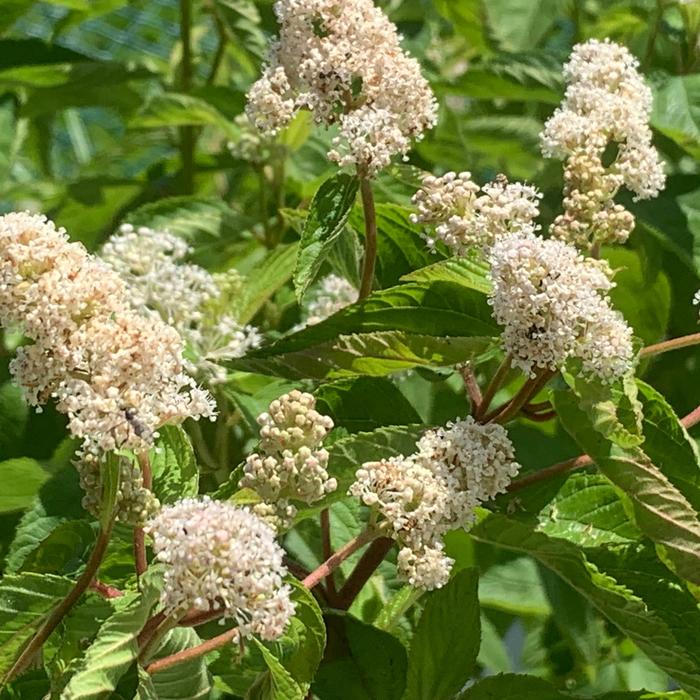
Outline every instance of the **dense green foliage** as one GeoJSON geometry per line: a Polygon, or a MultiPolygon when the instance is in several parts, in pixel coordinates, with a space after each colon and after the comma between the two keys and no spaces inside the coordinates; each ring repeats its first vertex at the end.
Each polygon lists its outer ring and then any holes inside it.
{"type": "MultiPolygon", "coordinates": [[[[269,38],[278,32],[270,0],[1,0],[0,5],[0,213],[28,209],[44,212],[93,252],[123,223],[169,230],[193,246],[192,261],[214,273],[236,270],[242,275],[234,316],[264,333],[263,347],[228,363],[228,381],[212,386],[220,413],[216,422],[164,428],[152,453],[153,490],[163,505],[201,493],[247,505],[256,495],[239,490],[240,466],[259,441],[256,418],[272,400],[295,387],[311,393],[336,426],[326,443],[337,490],[300,512],[281,542],[304,578],[327,558],[320,512],[329,509],[331,548],[338,550],[363,531],[367,511],[346,493],[361,463],[412,452],[421,431],[470,414],[470,399],[458,365],[469,361],[482,388],[502,363],[498,328],[488,303],[488,269],[480,259],[449,258],[445,249],[432,254],[409,215],[423,172],[470,171],[483,183],[501,173],[541,188],[544,229],[561,210],[562,163],[541,157],[538,133],[563,97],[562,63],[581,39],[608,37],[631,48],[654,90],[654,140],[666,163],[668,184],[657,200],[624,203],[637,219],[628,244],[601,251],[617,273],[612,297],[643,347],[699,332],[693,298],[700,284],[700,3],[663,0],[384,0],[378,2],[397,25],[437,95],[441,120],[404,162],[389,167],[373,181],[379,239],[373,293],[320,324],[298,329],[318,279],[333,272],[360,288],[365,232],[358,178],[326,160],[332,137],[303,113],[274,141],[246,150],[247,128],[241,120],[248,88],[260,73],[269,38]]],[[[9,363],[22,337],[6,329],[0,351],[0,699],[145,699],[248,698],[259,700],[502,700],[634,700],[700,698],[700,460],[697,419],[680,422],[700,404],[700,358],[696,345],[642,359],[635,377],[604,391],[562,371],[539,396],[556,411],[546,422],[521,416],[508,425],[524,479],[480,512],[473,530],[449,533],[445,552],[456,561],[449,584],[426,594],[397,580],[395,551],[384,552],[359,593],[346,601],[292,581],[297,611],[282,639],[229,644],[154,674],[144,670],[141,633],[156,609],[161,583],[157,566],[136,581],[131,527],[115,525],[96,581],[49,636],[39,662],[6,684],[17,657],[71,589],[100,543],[99,524],[85,509],[64,418],[48,405],[42,413],[31,412],[10,377],[9,363]],[[592,460],[549,472],[538,472],[584,454],[592,460]]],[[[151,651],[151,661],[187,650],[230,629],[213,622],[170,630],[151,651]]],[[[341,593],[361,555],[355,552],[337,569],[335,586],[341,593]]],[[[512,370],[495,398],[498,405],[518,391],[523,376],[512,370]]]]}

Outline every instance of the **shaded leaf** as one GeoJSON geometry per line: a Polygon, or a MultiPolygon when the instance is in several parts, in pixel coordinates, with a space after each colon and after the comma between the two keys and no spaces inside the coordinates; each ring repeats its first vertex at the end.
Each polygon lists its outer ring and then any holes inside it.
{"type": "Polygon", "coordinates": [[[456,574],[447,585],[429,595],[424,609],[412,640],[408,660],[407,685],[403,700],[449,700],[463,687],[473,673],[481,641],[479,601],[477,596],[478,572],[474,569],[465,569],[456,574]]]}

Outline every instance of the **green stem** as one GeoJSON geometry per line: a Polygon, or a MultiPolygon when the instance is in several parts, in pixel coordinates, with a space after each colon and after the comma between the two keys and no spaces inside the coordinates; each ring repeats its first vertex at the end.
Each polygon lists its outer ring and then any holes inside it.
{"type": "Polygon", "coordinates": [[[640,358],[645,358],[657,356],[666,352],[672,351],[689,347],[700,345],[700,333],[698,333],[673,339],[649,346],[643,349],[640,354],[640,358]]]}
{"type": "MultiPolygon", "coordinates": [[[[191,91],[193,79],[192,24],[192,0],[180,0],[180,35],[182,47],[182,57],[180,69],[180,89],[182,93],[187,94],[191,91]]],[[[194,126],[182,126],[180,130],[180,150],[182,170],[182,186],[185,194],[194,194],[196,132],[194,126]]]]}
{"type": "Polygon", "coordinates": [[[360,289],[359,298],[364,299],[371,293],[373,285],[375,273],[377,252],[377,229],[376,210],[373,193],[370,180],[366,177],[360,175],[360,187],[364,214],[365,226],[365,255],[360,289]]]}

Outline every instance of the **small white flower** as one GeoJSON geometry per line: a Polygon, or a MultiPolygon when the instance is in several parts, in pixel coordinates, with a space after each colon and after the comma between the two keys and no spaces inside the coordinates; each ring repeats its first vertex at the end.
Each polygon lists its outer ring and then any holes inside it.
{"type": "Polygon", "coordinates": [[[273,134],[288,124],[298,109],[309,109],[317,124],[339,124],[339,134],[328,157],[342,165],[356,165],[371,176],[390,163],[392,156],[406,154],[412,141],[421,139],[425,130],[433,126],[437,119],[437,103],[428,83],[422,75],[418,62],[402,50],[397,29],[371,0],[277,0],[274,7],[280,26],[279,40],[271,46],[268,64],[261,78],[249,89],[247,110],[250,118],[262,131],[273,134]]]}
{"type": "Polygon", "coordinates": [[[206,496],[200,499],[185,499],[164,508],[147,525],[145,530],[153,539],[156,558],[166,566],[164,588],[160,599],[166,614],[182,615],[193,608],[201,611],[220,610],[225,617],[234,619],[243,637],[255,635],[265,640],[274,640],[282,635],[294,610],[289,586],[282,582],[287,571],[283,563],[284,552],[276,542],[274,530],[253,513],[224,502],[214,501],[206,496]]]}
{"type": "Polygon", "coordinates": [[[536,369],[558,370],[571,356],[583,359],[583,373],[596,376],[606,382],[612,382],[631,368],[633,360],[632,331],[620,314],[612,309],[607,294],[614,285],[607,263],[581,256],[576,249],[558,240],[545,240],[532,234],[507,236],[496,242],[490,253],[492,289],[489,301],[497,322],[505,327],[502,339],[505,349],[512,355],[512,364],[532,376],[536,369]]]}

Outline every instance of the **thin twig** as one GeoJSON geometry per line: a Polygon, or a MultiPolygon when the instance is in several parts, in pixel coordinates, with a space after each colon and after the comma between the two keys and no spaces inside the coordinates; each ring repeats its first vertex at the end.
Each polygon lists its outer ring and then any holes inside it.
{"type": "Polygon", "coordinates": [[[152,662],[145,667],[145,671],[150,674],[154,674],[163,671],[176,665],[198,658],[210,652],[220,648],[233,641],[239,636],[239,629],[236,627],[221,634],[196,646],[177,653],[152,662]]]}
{"type": "Polygon", "coordinates": [[[370,180],[366,177],[360,175],[360,187],[363,206],[365,226],[365,254],[359,298],[364,299],[371,293],[374,281],[377,252],[377,226],[375,202],[370,180]]]}
{"type": "Polygon", "coordinates": [[[470,399],[471,407],[471,415],[475,416],[482,403],[483,399],[474,370],[470,363],[468,363],[461,368],[461,375],[463,379],[467,393],[470,399]]]}
{"type": "Polygon", "coordinates": [[[532,485],[566,473],[592,465],[594,461],[587,455],[584,455],[559,463],[545,469],[524,476],[514,481],[509,485],[507,490],[511,493],[519,491],[532,485]]]}
{"type": "Polygon", "coordinates": [[[495,422],[500,424],[504,424],[517,416],[520,411],[549,381],[554,375],[554,371],[546,370],[533,379],[528,379],[518,393],[514,396],[512,400],[502,407],[492,412],[484,418],[484,422],[495,422]]]}
{"type": "Polygon", "coordinates": [[[104,583],[95,579],[90,584],[89,588],[93,590],[106,599],[114,599],[124,596],[123,592],[117,588],[104,583]]]}
{"type": "MultiPolygon", "coordinates": [[[[134,528],[133,541],[136,575],[140,578],[145,572],[148,566],[147,554],[146,550],[144,529],[140,526],[134,528]]],[[[144,451],[137,455],[138,461],[142,472],[143,486],[145,489],[152,490],[153,483],[152,470],[150,463],[148,452],[144,451]]]]}
{"type": "Polygon", "coordinates": [[[509,353],[504,359],[491,380],[483,394],[482,400],[476,414],[476,419],[481,419],[487,412],[496,394],[501,387],[507,375],[511,368],[511,363],[512,357],[509,353]]]}
{"type": "Polygon", "coordinates": [[[382,537],[372,542],[341,589],[338,594],[336,608],[343,610],[349,609],[357,596],[389,552],[393,544],[393,539],[382,537]]]}
{"type": "Polygon", "coordinates": [[[29,667],[34,657],[38,653],[45,642],[90,586],[103,560],[110,538],[113,525],[113,517],[109,525],[99,533],[94,548],[84,571],[65,598],[58,604],[48,616],[46,620],[25,647],[13,665],[5,675],[0,685],[0,689],[29,667]]]}
{"type": "Polygon", "coordinates": [[[644,348],[640,353],[640,357],[644,358],[656,356],[667,352],[694,346],[700,344],[700,333],[697,333],[669,340],[644,348]]]}
{"type": "Polygon", "coordinates": [[[307,589],[312,589],[322,581],[348,558],[357,551],[370,542],[379,536],[375,531],[368,529],[349,542],[336,552],[314,571],[305,578],[302,583],[307,589]]]}

